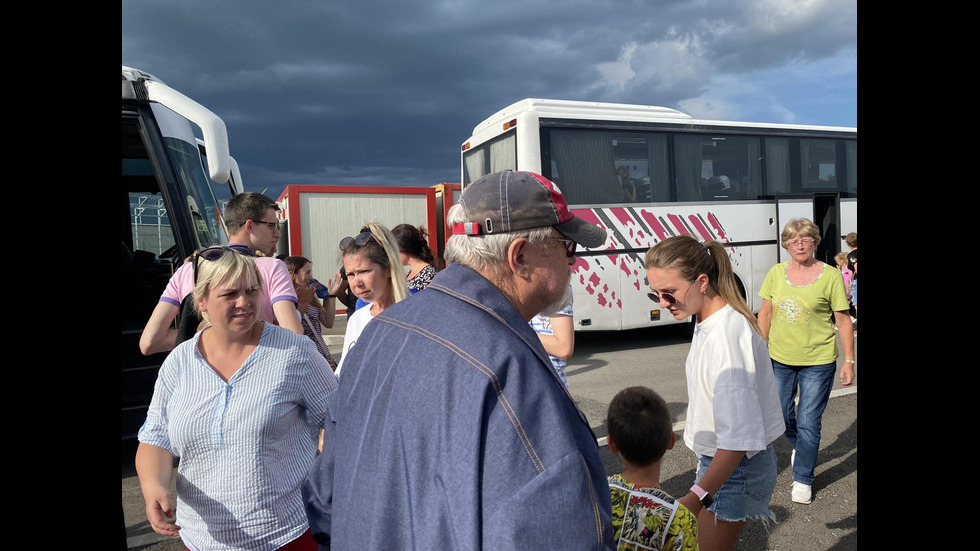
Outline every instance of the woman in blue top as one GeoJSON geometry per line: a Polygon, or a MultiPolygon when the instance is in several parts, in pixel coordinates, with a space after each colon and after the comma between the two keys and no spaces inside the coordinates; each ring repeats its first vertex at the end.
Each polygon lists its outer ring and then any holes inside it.
{"type": "Polygon", "coordinates": [[[226,248],[210,249],[199,255],[198,281],[192,294],[197,308],[209,325],[171,351],[160,370],[146,420],[140,431],[136,465],[151,527],[160,535],[180,535],[188,550],[232,550],[316,549],[309,532],[300,485],[317,452],[317,438],[325,415],[327,399],[337,387],[337,381],[326,361],[308,338],[258,319],[261,277],[253,259],[226,248]],[[179,458],[176,511],[170,491],[174,460],[179,458]]]}

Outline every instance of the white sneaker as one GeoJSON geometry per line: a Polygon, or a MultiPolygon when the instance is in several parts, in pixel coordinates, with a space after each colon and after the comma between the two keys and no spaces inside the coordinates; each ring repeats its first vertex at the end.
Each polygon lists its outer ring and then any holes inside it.
{"type": "Polygon", "coordinates": [[[792,489],[792,501],[797,503],[808,504],[812,502],[812,486],[794,481],[792,489]]]}

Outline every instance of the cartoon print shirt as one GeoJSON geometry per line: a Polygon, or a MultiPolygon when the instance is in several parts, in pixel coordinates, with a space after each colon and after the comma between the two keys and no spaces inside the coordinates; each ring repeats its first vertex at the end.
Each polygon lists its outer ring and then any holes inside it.
{"type": "Polygon", "coordinates": [[[616,548],[620,551],[644,550],[685,551],[698,549],[696,520],[693,513],[660,488],[638,487],[626,481],[620,474],[608,477],[612,502],[612,518],[616,548]]]}

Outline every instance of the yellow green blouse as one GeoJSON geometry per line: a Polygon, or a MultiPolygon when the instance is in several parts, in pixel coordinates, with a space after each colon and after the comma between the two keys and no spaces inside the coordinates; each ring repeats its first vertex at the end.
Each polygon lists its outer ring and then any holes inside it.
{"type": "Polygon", "coordinates": [[[769,333],[769,350],[772,358],[781,363],[794,366],[805,366],[820,365],[835,362],[838,357],[833,317],[834,311],[847,311],[849,308],[841,272],[827,264],[813,283],[803,286],[796,286],[789,283],[786,273],[787,261],[771,267],[758,294],[773,304],[773,313],[769,333]]]}

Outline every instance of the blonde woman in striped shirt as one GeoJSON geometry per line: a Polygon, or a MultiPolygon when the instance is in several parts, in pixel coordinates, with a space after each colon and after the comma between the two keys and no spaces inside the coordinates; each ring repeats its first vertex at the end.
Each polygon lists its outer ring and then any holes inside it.
{"type": "Polygon", "coordinates": [[[309,338],[258,319],[261,277],[253,259],[226,247],[215,247],[198,254],[199,276],[193,294],[197,308],[210,325],[174,349],[161,367],[146,420],[140,431],[136,463],[148,519],[155,533],[180,537],[189,550],[315,550],[302,501],[300,485],[317,452],[317,439],[326,411],[326,403],[338,384],[335,375],[309,338]],[[176,505],[170,494],[174,460],[179,459],[176,505]]]}

